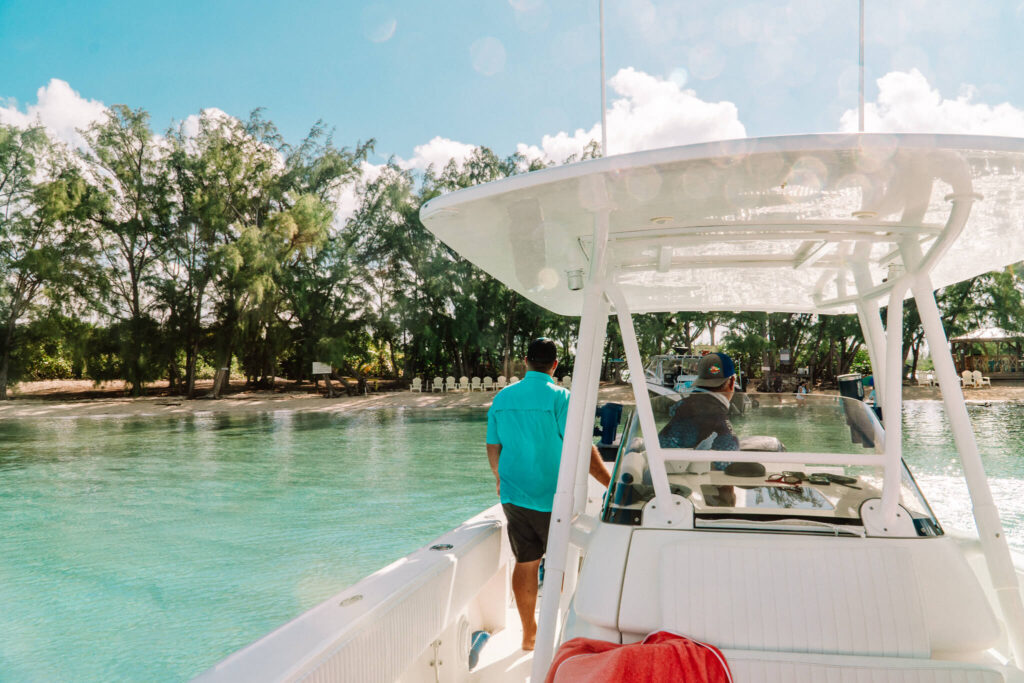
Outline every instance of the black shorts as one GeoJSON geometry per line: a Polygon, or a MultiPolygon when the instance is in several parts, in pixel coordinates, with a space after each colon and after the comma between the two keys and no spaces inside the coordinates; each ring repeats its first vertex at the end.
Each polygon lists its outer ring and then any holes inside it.
{"type": "Polygon", "coordinates": [[[543,512],[510,504],[502,504],[507,520],[507,528],[510,544],[516,561],[523,563],[537,561],[545,555],[551,512],[543,512]]]}

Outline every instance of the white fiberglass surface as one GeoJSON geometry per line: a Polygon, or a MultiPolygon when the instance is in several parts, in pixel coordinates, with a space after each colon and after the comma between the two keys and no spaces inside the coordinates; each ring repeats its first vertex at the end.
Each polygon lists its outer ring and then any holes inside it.
{"type": "Polygon", "coordinates": [[[607,271],[620,286],[632,311],[702,310],[846,311],[850,305],[827,306],[822,303],[854,293],[851,264],[866,267],[873,287],[883,284],[890,265],[902,262],[896,247],[903,238],[917,242],[926,254],[934,247],[939,258],[932,272],[934,286],[943,286],[1024,259],[1024,182],[1024,139],[935,135],[841,135],[837,134],[726,141],[617,156],[539,171],[467,189],[432,200],[420,212],[426,226],[456,251],[534,302],[562,314],[580,314],[583,294],[567,289],[567,271],[588,268],[596,214],[608,212],[607,271]],[[966,225],[949,245],[938,239],[946,228],[953,200],[972,204],[966,225]]]}
{"type": "MultiPolygon", "coordinates": [[[[732,472],[727,461],[704,463],[672,461],[666,464],[671,491],[692,501],[699,526],[701,518],[710,519],[802,518],[859,527],[861,503],[881,496],[882,468],[858,465],[857,458],[884,452],[884,435],[869,406],[860,401],[835,396],[768,394],[751,401],[736,401],[729,420],[740,449],[850,455],[849,466],[765,463],[763,472],[755,474],[732,472]]],[[[607,522],[639,525],[642,507],[655,496],[645,446],[637,421],[632,419],[624,434],[603,516],[607,522]]],[[[662,448],[689,447],[690,443],[674,444],[674,424],[695,394],[678,399],[667,396],[652,396],[652,406],[662,448]]],[[[904,469],[900,503],[910,511],[919,535],[935,535],[942,531],[908,472],[904,469]]],[[[715,440],[716,450],[723,446],[715,440]]]]}

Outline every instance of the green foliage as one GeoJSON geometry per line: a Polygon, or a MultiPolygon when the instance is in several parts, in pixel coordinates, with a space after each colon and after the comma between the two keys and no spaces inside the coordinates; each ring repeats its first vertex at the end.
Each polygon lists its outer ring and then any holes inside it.
{"type": "MultiPolygon", "coordinates": [[[[367,179],[360,173],[374,142],[338,147],[319,121],[298,145],[289,145],[259,109],[242,121],[207,111],[156,136],[145,111],[116,105],[106,119],[83,132],[89,148],[75,159],[37,128],[22,130],[0,125],[0,398],[8,382],[20,378],[89,377],[96,380],[127,378],[135,394],[161,376],[187,396],[194,396],[196,378],[208,379],[235,360],[249,383],[267,386],[279,376],[308,380],[313,361],[328,362],[347,377],[516,374],[530,340],[543,334],[558,341],[563,372],[571,372],[578,321],[548,313],[474,267],[432,236],[418,219],[421,205],[440,194],[544,168],[543,163],[478,147],[463,163],[452,162],[417,175],[391,162],[367,179]],[[356,202],[352,217],[341,221],[335,211],[340,197],[356,202]]],[[[810,366],[822,381],[849,370],[871,371],[856,317],[790,314],[669,312],[634,316],[641,355],[648,356],[711,339],[737,358],[749,376],[757,376],[763,364],[778,369],[780,349],[791,350],[794,367],[810,366]]],[[[1013,268],[949,287],[939,294],[942,314],[950,335],[991,324],[1024,331],[1024,283],[1013,268]]],[[[903,333],[910,371],[925,366],[923,335],[915,306],[909,302],[903,333]]],[[[624,356],[617,320],[612,317],[605,352],[607,358],[624,356]]],[[[580,154],[580,160],[600,156],[596,141],[580,154]]]]}
{"type": "Polygon", "coordinates": [[[132,395],[140,395],[146,382],[156,377],[165,350],[152,317],[156,292],[155,278],[174,231],[171,221],[172,207],[165,147],[157,142],[149,126],[149,114],[142,110],[133,110],[123,105],[113,105],[104,121],[94,124],[83,134],[90,148],[83,156],[91,171],[91,180],[102,198],[89,217],[96,229],[104,279],[111,285],[105,296],[96,300],[102,311],[120,323],[114,326],[122,336],[119,346],[122,376],[130,383],[132,395]]]}
{"type": "Polygon", "coordinates": [[[97,193],[62,149],[50,142],[40,127],[21,130],[0,124],[0,401],[6,397],[8,383],[31,371],[30,354],[21,346],[31,343],[31,336],[21,327],[42,315],[47,304],[84,291],[89,274],[95,270],[93,244],[83,224],[85,216],[99,204],[97,193]]]}

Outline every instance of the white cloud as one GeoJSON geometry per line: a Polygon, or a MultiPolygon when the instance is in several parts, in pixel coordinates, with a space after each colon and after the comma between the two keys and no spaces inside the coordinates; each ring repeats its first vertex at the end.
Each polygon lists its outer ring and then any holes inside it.
{"type": "MultiPolygon", "coordinates": [[[[924,75],[915,68],[908,71],[892,71],[878,80],[879,93],[877,101],[865,104],[865,131],[870,132],[904,132],[959,133],[1018,136],[1024,135],[1024,111],[1006,103],[992,105],[974,101],[975,93],[973,88],[965,87],[955,99],[944,99],[938,89],[932,87],[924,75]]],[[[840,130],[850,132],[857,130],[858,113],[856,109],[844,111],[840,121],[840,130]]]]}
{"type": "MultiPolygon", "coordinates": [[[[692,89],[685,89],[686,69],[674,69],[667,80],[630,68],[624,68],[608,81],[612,91],[619,96],[613,99],[607,113],[609,153],[615,154],[715,140],[746,137],[746,131],[739,119],[737,107],[732,102],[708,102],[700,99],[692,89]]],[[[579,156],[591,141],[601,141],[600,122],[589,128],[543,136],[539,145],[523,143],[517,144],[517,152],[530,159],[540,159],[546,162],[561,163],[571,156],[579,156]]],[[[476,146],[439,136],[415,148],[411,159],[397,159],[401,168],[422,171],[431,166],[440,171],[453,158],[459,166],[472,154],[476,146]]]]}
{"type": "MultiPolygon", "coordinates": [[[[731,102],[708,102],[700,99],[692,89],[685,89],[686,69],[676,68],[667,80],[630,68],[624,68],[608,81],[612,91],[620,97],[613,99],[607,114],[609,139],[609,153],[615,154],[715,140],[746,137],[746,131],[739,119],[737,107],[731,102]]],[[[590,128],[544,136],[539,144],[519,143],[516,151],[529,159],[540,159],[546,162],[561,163],[571,156],[580,156],[590,141],[601,141],[600,122],[590,128]]],[[[472,154],[476,146],[438,136],[426,143],[415,147],[412,159],[398,159],[398,165],[404,169],[423,171],[432,166],[439,171],[453,158],[459,166],[472,154]]]]}
{"type": "Polygon", "coordinates": [[[37,102],[26,106],[24,112],[19,109],[16,102],[12,102],[5,107],[0,105],[0,122],[21,127],[42,124],[53,137],[77,148],[85,148],[85,140],[77,130],[86,128],[94,122],[103,120],[108,110],[102,102],[83,98],[64,81],[54,78],[45,86],[37,89],[37,102]]]}
{"type": "Polygon", "coordinates": [[[433,166],[436,171],[442,170],[450,160],[454,159],[459,166],[475,151],[476,146],[437,136],[427,143],[415,147],[413,157],[407,160],[399,158],[396,163],[403,169],[427,170],[428,166],[433,166]]]}
{"type": "Polygon", "coordinates": [[[212,122],[224,122],[237,121],[238,119],[215,107],[202,109],[198,114],[191,114],[184,119],[181,124],[181,130],[185,137],[189,138],[193,138],[198,135],[200,128],[200,122],[204,118],[212,122]]]}
{"type": "MultiPolygon", "coordinates": [[[[696,143],[705,141],[746,137],[746,131],[739,119],[737,107],[732,102],[708,102],[699,98],[694,91],[683,88],[685,76],[682,70],[675,70],[671,79],[665,80],[631,68],[624,68],[608,81],[613,91],[622,97],[613,100],[607,114],[609,154],[618,154],[663,147],[696,143]]],[[[588,130],[578,129],[573,133],[561,132],[543,137],[540,146],[520,144],[516,150],[530,158],[538,158],[559,163],[574,154],[579,155],[591,140],[601,141],[601,130],[599,122],[588,130]]]]}

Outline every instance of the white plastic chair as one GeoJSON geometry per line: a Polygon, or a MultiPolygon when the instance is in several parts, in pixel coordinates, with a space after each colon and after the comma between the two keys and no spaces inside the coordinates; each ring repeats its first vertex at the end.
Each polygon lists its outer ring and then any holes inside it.
{"type": "Polygon", "coordinates": [[[440,377],[434,377],[432,382],[431,393],[438,392],[444,392],[443,379],[440,377]]]}
{"type": "Polygon", "coordinates": [[[981,371],[975,370],[972,374],[974,384],[978,387],[985,386],[991,386],[991,381],[989,377],[983,376],[981,371]]]}
{"type": "Polygon", "coordinates": [[[445,381],[445,391],[451,391],[455,390],[459,388],[454,376],[448,376],[445,381]]]}
{"type": "Polygon", "coordinates": [[[496,390],[500,390],[506,387],[508,384],[507,378],[503,375],[498,375],[496,383],[496,390]]]}
{"type": "Polygon", "coordinates": [[[475,376],[471,378],[469,389],[471,391],[483,391],[482,381],[479,377],[475,376]]]}
{"type": "Polygon", "coordinates": [[[961,374],[961,382],[964,387],[973,387],[975,386],[972,372],[969,370],[964,370],[961,374]]]}
{"type": "Polygon", "coordinates": [[[495,387],[494,385],[494,381],[491,377],[487,376],[482,379],[482,387],[483,391],[493,391],[495,387]]]}
{"type": "Polygon", "coordinates": [[[423,389],[422,381],[420,377],[416,377],[412,379],[411,390],[413,392],[418,392],[422,393],[423,389]]]}
{"type": "Polygon", "coordinates": [[[516,383],[521,380],[518,377],[513,375],[509,380],[509,385],[516,383]]]}
{"type": "Polygon", "coordinates": [[[929,386],[933,386],[937,384],[937,382],[935,378],[934,373],[930,372],[926,375],[926,380],[929,386]]]}
{"type": "Polygon", "coordinates": [[[465,376],[461,376],[455,386],[457,390],[470,390],[469,378],[465,376]]]}
{"type": "Polygon", "coordinates": [[[562,379],[562,386],[568,390],[571,390],[572,384],[572,375],[565,375],[562,379]]]}

